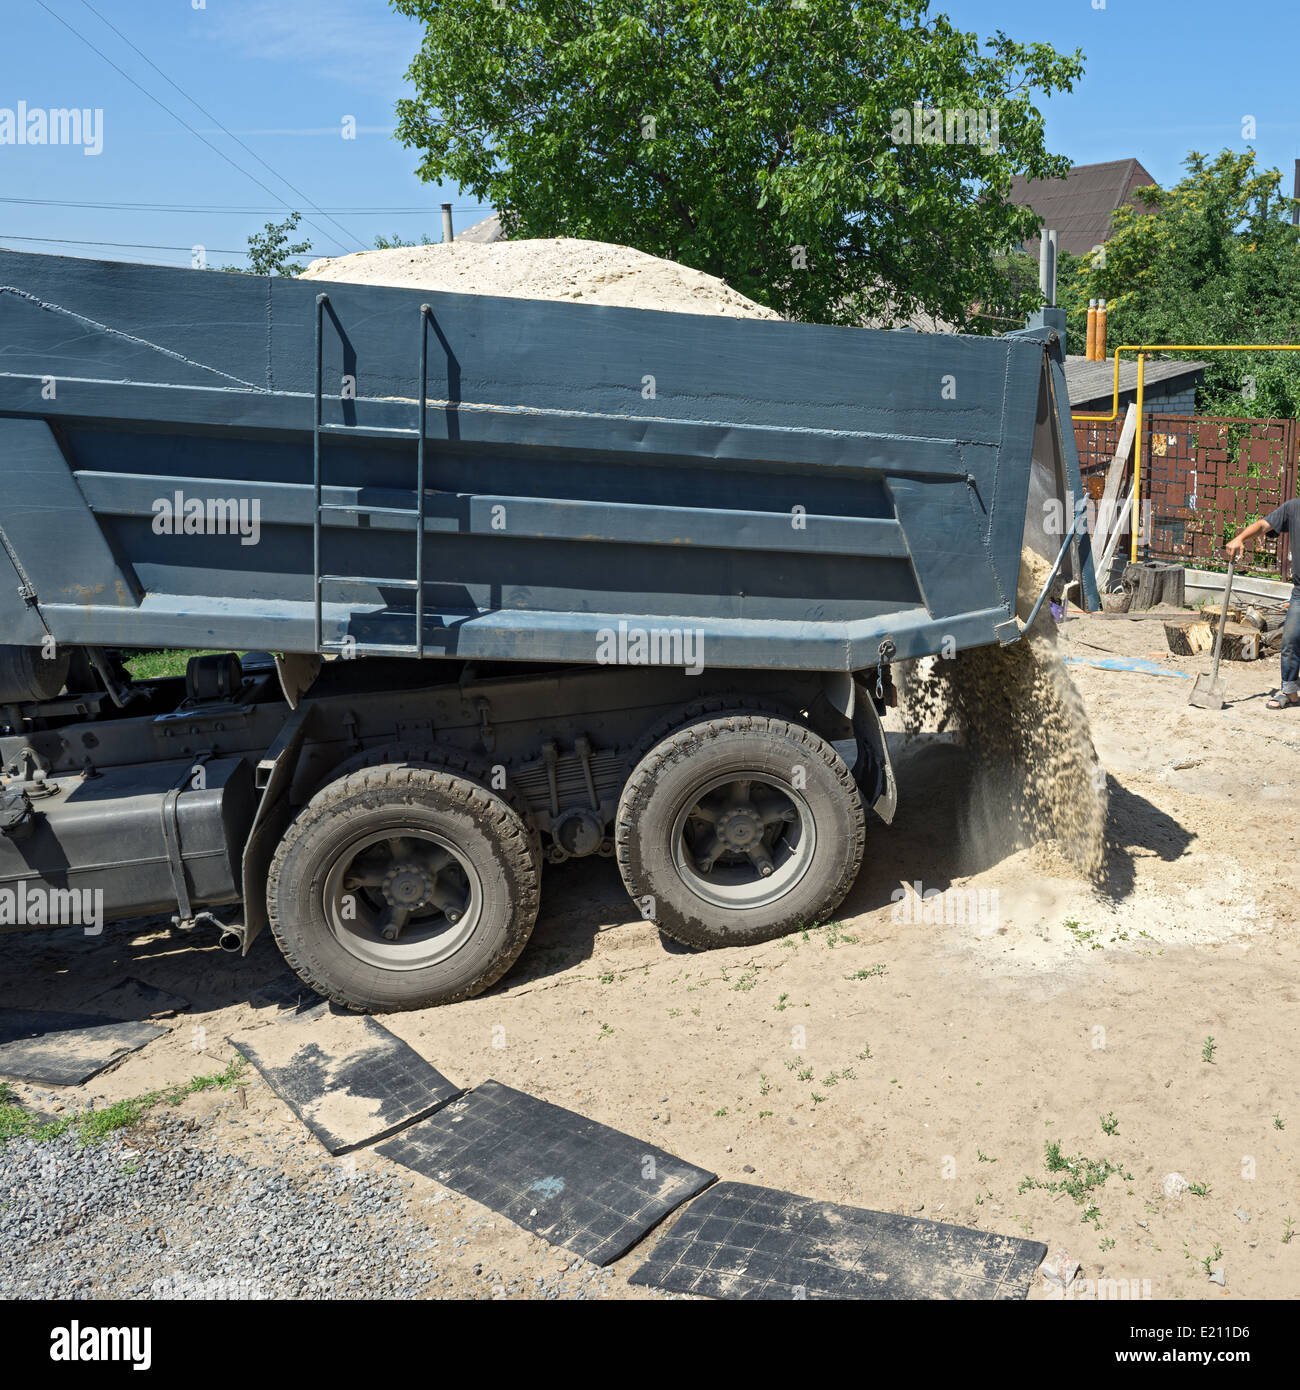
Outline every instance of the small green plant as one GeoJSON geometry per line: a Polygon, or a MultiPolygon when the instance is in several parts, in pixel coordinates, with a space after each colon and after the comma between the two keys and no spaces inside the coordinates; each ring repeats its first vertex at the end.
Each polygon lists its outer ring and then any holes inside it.
{"type": "Polygon", "coordinates": [[[1291,1243],[1293,1236],[1294,1218],[1289,1216],[1285,1219],[1283,1236],[1281,1238],[1282,1243],[1287,1244],[1291,1243]]]}
{"type": "Polygon", "coordinates": [[[788,993],[781,993],[774,1007],[775,1011],[784,1011],[788,1007],[787,1002],[789,998],[788,993]]]}
{"type": "Polygon", "coordinates": [[[1113,1112],[1108,1112],[1107,1115],[1100,1117],[1100,1122],[1103,1132],[1109,1136],[1113,1136],[1117,1134],[1119,1123],[1113,1112]]]}
{"type": "Polygon", "coordinates": [[[1114,1248],[1116,1243],[1113,1237],[1103,1237],[1099,1242],[1099,1248],[1103,1251],[1107,1251],[1114,1248]]]}
{"type": "Polygon", "coordinates": [[[611,984],[615,978],[614,972],[607,972],[602,974],[597,978],[601,984],[611,984]]]}
{"type": "Polygon", "coordinates": [[[869,1045],[864,1045],[863,1051],[858,1054],[858,1060],[868,1060],[872,1058],[872,1053],[869,1045]]]}
{"type": "Polygon", "coordinates": [[[613,1035],[615,1031],[609,1024],[601,1022],[599,1038],[601,1040],[613,1035]]]}
{"type": "Polygon", "coordinates": [[[887,966],[883,963],[879,963],[872,967],[861,969],[853,974],[843,977],[847,980],[862,980],[874,977],[883,976],[886,972],[887,966]]]}
{"type": "Polygon", "coordinates": [[[1045,1143],[1045,1165],[1049,1173],[1065,1175],[1053,1181],[1045,1181],[1028,1176],[1020,1183],[1018,1189],[1020,1193],[1033,1189],[1064,1193],[1084,1209],[1081,1220],[1092,1223],[1095,1227],[1100,1225],[1100,1210],[1092,1200],[1092,1193],[1104,1186],[1110,1176],[1117,1175],[1126,1181],[1132,1181],[1132,1174],[1124,1172],[1123,1167],[1108,1160],[1093,1160],[1080,1153],[1069,1157],[1062,1154],[1059,1140],[1045,1143]]]}
{"type": "Polygon", "coordinates": [[[765,1074],[760,1074],[760,1080],[759,1089],[760,1095],[765,1096],[769,1094],[771,1090],[771,1084],[765,1074]]]}
{"type": "Polygon", "coordinates": [[[797,1079],[800,1081],[806,1081],[812,1079],[814,1072],[811,1066],[800,1069],[797,1073],[797,1079]]]}
{"type": "Polygon", "coordinates": [[[1273,1127],[1277,1130],[1285,1130],[1285,1122],[1281,1119],[1280,1115],[1275,1113],[1272,1118],[1273,1127]]]}
{"type": "Polygon", "coordinates": [[[820,1103],[824,1103],[826,1098],[814,1092],[811,1095],[811,1099],[814,1107],[820,1103]]]}
{"type": "Polygon", "coordinates": [[[979,1162],[994,1163],[998,1161],[989,1157],[981,1150],[977,1148],[977,1158],[979,1162]]]}
{"type": "Polygon", "coordinates": [[[1212,1063],[1214,1059],[1214,1055],[1217,1050],[1217,1045],[1213,1036],[1208,1036],[1202,1046],[1201,1055],[1203,1060],[1207,1063],[1212,1063]]]}
{"type": "Polygon", "coordinates": [[[1195,1196],[1204,1197],[1208,1196],[1210,1189],[1209,1185],[1203,1182],[1198,1182],[1188,1184],[1188,1191],[1195,1196]]]}
{"type": "Polygon", "coordinates": [[[1084,929],[1076,919],[1066,919],[1063,923],[1064,928],[1072,935],[1076,943],[1080,945],[1087,944],[1095,934],[1093,931],[1084,929]]]}
{"type": "Polygon", "coordinates": [[[714,1117],[717,1118],[726,1117],[728,1113],[728,1108],[724,1106],[718,1109],[714,1113],[714,1117]]]}
{"type": "Polygon", "coordinates": [[[1213,1248],[1212,1252],[1201,1260],[1201,1267],[1207,1275],[1212,1272],[1214,1264],[1222,1258],[1223,1252],[1221,1245],[1216,1243],[1213,1248]]]}

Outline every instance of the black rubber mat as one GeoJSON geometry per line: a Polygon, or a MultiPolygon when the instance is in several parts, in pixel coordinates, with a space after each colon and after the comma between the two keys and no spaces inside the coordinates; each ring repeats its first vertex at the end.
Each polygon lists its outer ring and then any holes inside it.
{"type": "Polygon", "coordinates": [[[37,1084],[75,1085],[84,1083],[125,1056],[170,1031],[166,1027],[148,1022],[118,1019],[95,1014],[7,1009],[0,1009],[0,1076],[37,1084]]]}
{"type": "Polygon", "coordinates": [[[961,1299],[1010,1300],[1025,1298],[1035,1270],[1046,1253],[1046,1245],[976,1230],[809,1199],[775,1189],[723,1181],[689,1205],[631,1277],[630,1283],[722,1299],[749,1300],[821,1299],[872,1300],[961,1299]]]}
{"type": "Polygon", "coordinates": [[[387,1136],[432,1113],[462,1091],[401,1040],[369,1016],[333,1012],[325,1005],[312,1012],[233,1035],[229,1040],[245,1056],[331,1154],[341,1154],[387,1136]]]}
{"type": "Polygon", "coordinates": [[[379,1153],[477,1201],[551,1242],[601,1266],[617,1259],[669,1213],[714,1180],[714,1175],[643,1141],[490,1080],[425,1121],[379,1147],[379,1153]]]}

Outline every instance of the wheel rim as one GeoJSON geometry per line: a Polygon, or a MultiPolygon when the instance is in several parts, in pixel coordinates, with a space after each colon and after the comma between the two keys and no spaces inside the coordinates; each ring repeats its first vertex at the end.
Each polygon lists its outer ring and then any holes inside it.
{"type": "Polygon", "coordinates": [[[767,775],[748,773],[722,775],[700,785],[685,798],[674,820],[671,841],[673,862],[682,880],[697,896],[715,906],[733,909],[760,908],[790,893],[808,872],[816,846],[816,831],[810,807],[796,789],[767,775]]]}
{"type": "Polygon", "coordinates": [[[361,961],[386,970],[415,970],[434,965],[453,955],[473,935],[482,912],[482,883],[471,862],[450,840],[428,831],[402,828],[375,832],[353,840],[337,855],[323,887],[323,909],[332,934],[347,951],[361,961]]]}

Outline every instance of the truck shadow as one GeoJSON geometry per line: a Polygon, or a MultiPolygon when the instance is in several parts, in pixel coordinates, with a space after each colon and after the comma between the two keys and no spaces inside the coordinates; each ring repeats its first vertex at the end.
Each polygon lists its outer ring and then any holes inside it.
{"type": "MultiPolygon", "coordinates": [[[[863,869],[838,914],[847,917],[896,903],[901,885],[920,883],[924,892],[947,889],[954,882],[990,870],[1025,846],[1017,841],[1010,824],[989,824],[990,816],[981,817],[977,834],[971,831],[971,809],[976,796],[974,770],[967,749],[946,737],[922,735],[902,746],[895,758],[900,792],[898,811],[891,826],[870,820],[863,869]]],[[[1091,881],[1098,891],[1117,901],[1130,896],[1136,884],[1136,860],[1153,856],[1172,862],[1185,854],[1194,837],[1178,821],[1107,774],[1108,801],[1103,865],[1091,881]]]]}

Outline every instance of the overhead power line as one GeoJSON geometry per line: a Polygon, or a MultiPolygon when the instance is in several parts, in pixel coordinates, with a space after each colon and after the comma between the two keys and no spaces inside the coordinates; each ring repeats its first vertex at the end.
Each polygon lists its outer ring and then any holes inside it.
{"type": "Polygon", "coordinates": [[[115,25],[95,8],[88,0],[81,0],[82,4],[125,43],[165,81],[272,175],[288,188],[312,210],[321,215],[346,236],[361,245],[359,238],[331,216],[318,207],[309,197],[275,169],[176,82],[155,63],[115,25]]]}
{"type": "MultiPolygon", "coordinates": [[[[181,246],[73,239],[69,238],[41,237],[0,233],[0,239],[15,241],[35,242],[52,244],[129,249],[138,249],[180,251],[190,253],[194,250],[194,246],[181,246]]],[[[228,248],[216,248],[203,246],[203,250],[221,254],[245,256],[249,254],[246,248],[242,250],[232,250],[228,248]]]]}
{"type": "MultiPolygon", "coordinates": [[[[188,205],[176,203],[112,202],[47,199],[0,195],[0,204],[6,204],[140,212],[204,214],[266,215],[284,211],[284,204],[268,207],[221,205],[188,205]]],[[[420,207],[353,207],[317,209],[323,213],[366,215],[404,215],[437,216],[441,205],[429,205],[420,207]]],[[[453,205],[453,212],[485,211],[487,205],[453,205]]]]}
{"type": "MultiPolygon", "coordinates": [[[[238,172],[248,178],[286,209],[290,205],[276,192],[250,171],[244,168],[217,146],[210,141],[184,119],[130,75],[77,29],[59,15],[43,0],[34,0],[37,4],[79,39],[134,87],[163,110],[238,172]]],[[[333,234],[327,232],[311,219],[304,219],[321,235],[341,245],[333,234]]]]}

